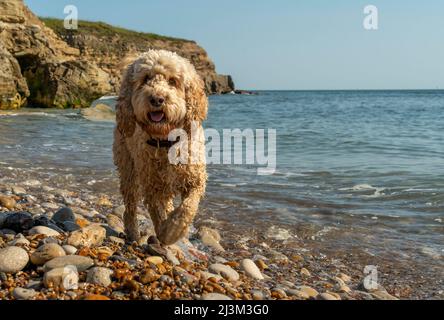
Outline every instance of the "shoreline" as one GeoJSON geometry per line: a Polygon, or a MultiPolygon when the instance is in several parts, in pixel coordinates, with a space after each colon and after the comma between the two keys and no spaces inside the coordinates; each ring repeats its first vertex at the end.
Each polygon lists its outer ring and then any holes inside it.
{"type": "MultiPolygon", "coordinates": [[[[346,257],[340,259],[323,254],[300,239],[290,239],[280,236],[270,239],[253,232],[250,238],[235,234],[219,221],[199,216],[190,235],[191,242],[186,240],[166,248],[160,248],[150,236],[154,234],[151,223],[142,210],[139,219],[144,236],[139,244],[125,244],[123,237],[122,208],[119,198],[88,192],[83,193],[53,188],[38,181],[27,181],[22,184],[0,184],[0,240],[1,249],[14,245],[26,251],[27,258],[37,255],[43,245],[50,243],[55,247],[75,243],[73,234],[80,234],[83,240],[70,253],[88,261],[86,270],[80,261],[75,279],[78,289],[66,290],[58,287],[57,274],[51,283],[47,284],[48,273],[47,260],[43,266],[27,261],[21,270],[15,273],[1,273],[0,299],[26,298],[37,300],[51,299],[105,299],[120,300],[143,299],[219,299],[266,300],[270,299],[287,300],[324,299],[333,300],[407,299],[418,295],[407,286],[398,285],[396,279],[384,282],[386,289],[367,290],[362,284],[365,274],[346,257]],[[46,237],[29,230],[36,226],[45,226],[50,228],[46,237]],[[30,212],[14,220],[12,212],[30,212]],[[94,240],[97,233],[101,234],[99,241],[94,240]],[[60,220],[60,214],[69,220],[60,220]],[[51,236],[54,230],[60,234],[51,236]],[[15,228],[14,232],[4,229],[15,228]]],[[[68,259],[65,252],[61,259],[68,259]]],[[[2,260],[0,248],[0,266],[2,260]]]]}

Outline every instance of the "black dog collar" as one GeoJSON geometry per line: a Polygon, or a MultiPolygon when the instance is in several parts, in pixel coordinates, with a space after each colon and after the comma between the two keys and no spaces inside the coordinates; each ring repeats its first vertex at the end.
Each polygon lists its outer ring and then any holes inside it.
{"type": "Polygon", "coordinates": [[[175,140],[177,141],[161,140],[155,139],[151,139],[147,141],[147,144],[153,147],[155,147],[159,149],[162,148],[170,148],[180,141],[180,137],[179,137],[175,140]]]}

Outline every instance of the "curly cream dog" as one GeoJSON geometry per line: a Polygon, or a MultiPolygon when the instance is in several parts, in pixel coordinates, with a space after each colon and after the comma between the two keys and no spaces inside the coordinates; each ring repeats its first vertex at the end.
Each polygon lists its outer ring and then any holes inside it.
{"type": "MultiPolygon", "coordinates": [[[[175,243],[188,234],[188,228],[197,212],[199,203],[205,191],[207,176],[205,163],[172,164],[168,156],[169,151],[175,144],[168,140],[168,136],[174,129],[183,129],[191,140],[191,126],[196,123],[201,127],[202,121],[206,119],[208,104],[203,82],[190,62],[175,53],[163,50],[150,50],[138,57],[127,67],[124,73],[116,112],[117,124],[114,135],[114,161],[120,175],[120,188],[126,209],[124,215],[125,231],[129,240],[136,241],[140,238],[138,227],[136,209],[138,204],[142,199],[149,212],[154,225],[156,234],[161,243],[167,245],[175,243]],[[181,196],[181,202],[176,209],[173,205],[173,199],[177,196],[181,196]]],[[[191,151],[202,156],[205,152],[204,143],[200,143],[191,151]]]]}

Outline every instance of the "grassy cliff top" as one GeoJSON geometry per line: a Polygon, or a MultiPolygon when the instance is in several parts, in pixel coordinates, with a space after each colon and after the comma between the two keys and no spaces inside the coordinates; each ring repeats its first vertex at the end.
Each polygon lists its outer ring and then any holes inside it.
{"type": "MultiPolygon", "coordinates": [[[[88,35],[94,35],[100,37],[107,37],[117,35],[123,39],[129,41],[140,41],[141,39],[148,40],[160,40],[176,42],[195,42],[189,40],[171,37],[169,37],[151,33],[138,32],[119,27],[116,27],[103,22],[96,22],[80,20],[78,22],[78,30],[73,31],[76,33],[88,35]]],[[[46,26],[50,28],[60,35],[64,35],[69,31],[64,28],[63,20],[54,18],[40,17],[40,20],[44,22],[46,26]]]]}

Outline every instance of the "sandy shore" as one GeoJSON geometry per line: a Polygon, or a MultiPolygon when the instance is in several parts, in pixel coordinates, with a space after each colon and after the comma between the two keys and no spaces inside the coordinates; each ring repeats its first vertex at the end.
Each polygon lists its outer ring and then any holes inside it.
{"type": "Polygon", "coordinates": [[[341,300],[348,299],[390,299],[407,298],[412,294],[395,286],[385,289],[381,286],[368,290],[363,284],[364,275],[343,261],[329,257],[305,246],[302,240],[292,238],[277,227],[271,236],[255,235],[253,227],[250,235],[237,235],[213,219],[200,219],[190,234],[190,240],[184,240],[172,246],[162,247],[156,241],[151,223],[146,212],[140,209],[139,220],[143,236],[139,243],[125,243],[122,219],[123,209],[119,200],[88,191],[78,192],[53,188],[37,180],[29,180],[19,184],[0,184],[0,299],[90,299],[94,300],[161,299],[253,299],[257,300],[278,299],[298,300],[313,299],[341,300]]]}

